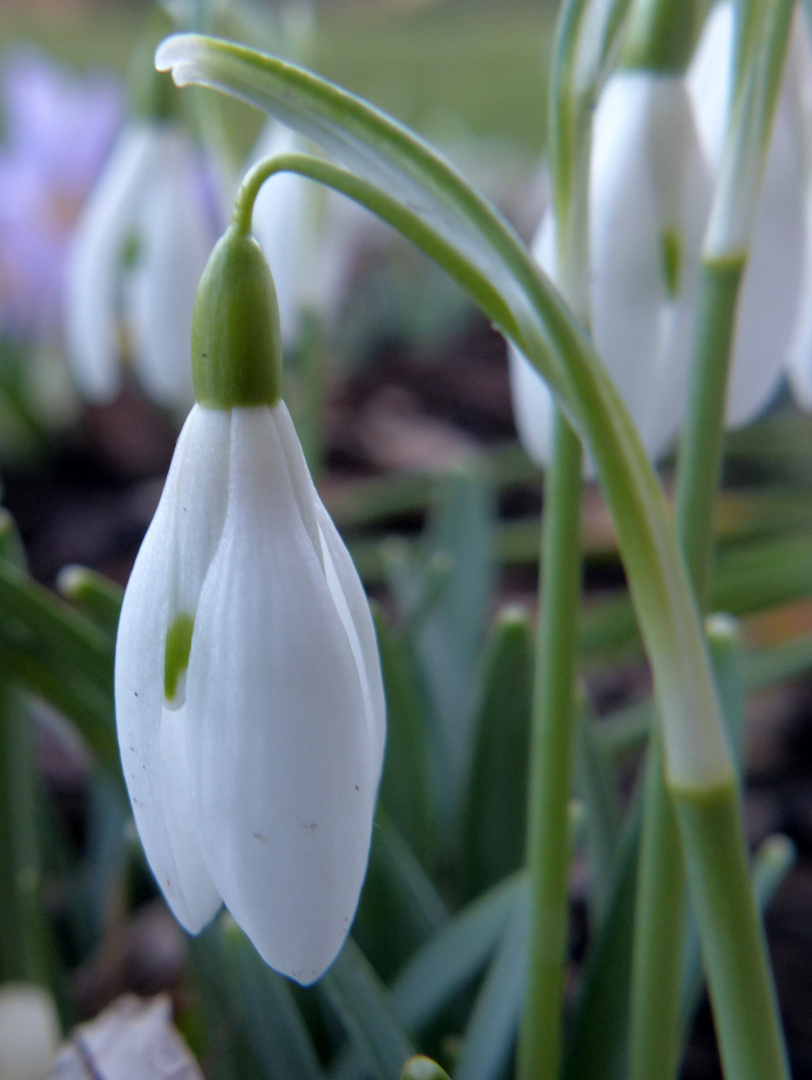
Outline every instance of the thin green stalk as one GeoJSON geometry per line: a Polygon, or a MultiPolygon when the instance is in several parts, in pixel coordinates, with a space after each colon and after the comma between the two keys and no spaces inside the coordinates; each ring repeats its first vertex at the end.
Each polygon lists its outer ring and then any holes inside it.
{"type": "Polygon", "coordinates": [[[739,287],[745,264],[743,258],[721,261],[705,261],[702,273],[697,331],[697,345],[688,404],[687,418],[679,454],[676,494],[676,512],[678,536],[701,610],[707,608],[713,558],[714,510],[722,459],[724,412],[729,362],[739,287]]]}
{"type": "Polygon", "coordinates": [[[669,1080],[676,1075],[679,1058],[679,1017],[683,928],[685,916],[685,875],[679,831],[663,775],[663,759],[660,725],[656,723],[652,728],[645,774],[644,799],[645,806],[639,860],[630,1005],[630,1080],[669,1080]]]}
{"type": "Polygon", "coordinates": [[[724,1074],[731,1080],[779,1080],[790,1075],[780,1029],[774,984],[766,960],[766,943],[751,891],[745,842],[731,843],[731,837],[741,836],[741,806],[736,781],[732,781],[713,790],[700,792],[672,786],[671,791],[681,828],[692,901],[699,920],[703,952],[724,1074]],[[709,864],[715,868],[712,875],[704,870],[709,864]]]}
{"type": "MultiPolygon", "coordinates": [[[[645,807],[639,870],[631,1002],[630,1073],[632,1080],[666,1080],[676,1074],[680,1048],[679,1015],[683,941],[686,909],[684,865],[678,825],[664,779],[661,737],[658,724],[652,732],[645,784],[645,807]]],[[[700,606],[706,608],[712,565],[714,506],[722,455],[723,421],[729,356],[743,262],[704,265],[697,333],[697,352],[693,369],[687,421],[680,451],[676,498],[678,535],[700,606]]]]}
{"type": "Polygon", "coordinates": [[[541,616],[539,623],[530,764],[527,847],[530,890],[529,978],[520,1038],[518,1076],[524,1080],[553,1080],[558,1076],[561,1056],[562,1005],[568,924],[568,886],[570,853],[567,838],[568,806],[570,795],[576,713],[574,688],[581,567],[579,536],[582,454],[580,442],[562,416],[555,415],[553,465],[549,471],[543,523],[542,551],[541,616]]]}

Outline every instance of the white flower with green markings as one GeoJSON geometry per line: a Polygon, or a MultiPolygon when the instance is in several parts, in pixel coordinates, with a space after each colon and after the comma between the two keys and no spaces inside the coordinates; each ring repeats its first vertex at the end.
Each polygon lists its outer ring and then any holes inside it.
{"type": "MultiPolygon", "coordinates": [[[[807,282],[803,291],[805,261],[810,264],[807,213],[811,142],[808,128],[812,117],[812,52],[802,13],[796,11],[763,177],[738,304],[727,403],[727,424],[734,428],[751,422],[774,397],[789,364],[801,401],[812,400],[809,390],[809,358],[812,353],[812,323],[807,317],[808,298],[812,293],[812,269],[806,268],[807,282]]],[[[703,149],[716,175],[721,170],[732,97],[736,10],[732,0],[723,0],[711,10],[687,77],[703,149]]]]}
{"type": "Polygon", "coordinates": [[[116,712],[123,767],[137,825],[150,866],[174,914],[189,932],[198,933],[224,903],[269,965],[306,985],[317,979],[336,957],[352,922],[364,878],[385,741],[385,708],[376,639],[367,600],[349,555],[316,492],[289,414],[279,395],[281,376],[278,313],[270,274],[256,241],[233,225],[215,249],[197,294],[192,347],[197,400],[180,437],[160,504],[132,572],[122,610],[116,652],[116,712]]]}
{"type": "MultiPolygon", "coordinates": [[[[619,390],[650,455],[655,459],[670,448],[682,423],[690,366],[693,320],[696,308],[702,240],[711,200],[711,176],[701,150],[685,82],[681,75],[624,68],[611,78],[601,95],[595,115],[589,191],[590,295],[592,334],[598,351],[619,390]]],[[[526,450],[541,465],[549,460],[552,410],[550,394],[535,370],[519,353],[511,349],[511,381],[517,426],[526,450]]],[[[554,222],[548,211],[533,242],[533,252],[542,267],[556,279],[554,222]]]]}
{"type": "Polygon", "coordinates": [[[128,354],[137,378],[151,398],[164,407],[187,408],[193,399],[188,344],[196,287],[222,224],[213,183],[207,185],[207,166],[202,150],[176,120],[142,117],[134,119],[120,136],[99,183],[84,208],[72,244],[67,271],[65,321],[67,355],[79,391],[91,402],[104,403],[116,397],[122,385],[122,357],[128,354]]]}

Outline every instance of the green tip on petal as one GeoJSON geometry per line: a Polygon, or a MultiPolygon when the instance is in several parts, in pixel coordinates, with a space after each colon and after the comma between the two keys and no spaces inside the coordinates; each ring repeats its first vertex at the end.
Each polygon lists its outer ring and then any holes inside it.
{"type": "Polygon", "coordinates": [[[194,626],[194,616],[187,614],[181,614],[176,617],[167,631],[165,647],[164,668],[164,692],[166,701],[172,703],[177,695],[180,681],[188,666],[194,626]]]}
{"type": "Polygon", "coordinates": [[[201,279],[195,302],[192,329],[192,360],[195,395],[200,405],[215,409],[277,404],[281,397],[282,363],[278,308],[275,289],[266,259],[254,238],[232,224],[216,245],[201,279]]]}

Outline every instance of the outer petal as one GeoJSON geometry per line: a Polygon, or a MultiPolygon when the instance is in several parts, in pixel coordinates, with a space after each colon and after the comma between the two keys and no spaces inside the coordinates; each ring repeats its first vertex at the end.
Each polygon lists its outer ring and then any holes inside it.
{"type": "Polygon", "coordinates": [[[147,120],[131,123],[118,139],[101,180],[88,201],[79,222],[68,261],[65,291],[65,328],[68,359],[80,390],[90,400],[102,402],[114,397],[120,385],[117,333],[117,304],[125,243],[132,233],[143,188],[157,162],[156,126],[147,120]]]}
{"type": "Polygon", "coordinates": [[[196,835],[188,785],[187,719],[184,707],[168,708],[164,698],[165,645],[168,625],[179,612],[194,613],[202,582],[218,540],[225,510],[227,460],[230,428],[230,414],[195,408],[183,428],[160,503],[133,569],[123,603],[117,639],[115,674],[116,717],[123,769],[140,838],[153,873],[177,919],[191,932],[198,932],[220,907],[220,898],[203,861],[196,835]]]}
{"type": "Polygon", "coordinates": [[[593,333],[599,352],[626,403],[649,452],[655,457],[668,448],[682,421],[691,354],[691,326],[695,307],[702,237],[711,198],[710,178],[701,154],[684,82],[678,78],[631,71],[614,76],[606,87],[596,114],[591,181],[591,232],[593,279],[593,333]],[[679,275],[676,295],[669,290],[664,269],[664,245],[669,234],[675,238],[679,253],[679,275]]]}
{"type": "Polygon", "coordinates": [[[194,805],[205,861],[224,901],[269,964],[306,985],[320,976],[339,951],[354,915],[367,862],[378,777],[378,748],[371,745],[361,683],[347,635],[297,503],[283,448],[270,409],[234,409],[228,510],[221,543],[201,593],[187,679],[187,711],[194,719],[189,741],[194,805]]]}
{"type": "Polygon", "coordinates": [[[386,736],[386,710],[378,645],[367,598],[353,562],[331,518],[320,499],[308,470],[298,437],[286,406],[281,402],[272,412],[293,485],[294,495],[311,539],[314,535],[311,514],[315,519],[316,551],[321,560],[326,580],[349,641],[361,683],[370,740],[379,776],[382,768],[386,736]]]}
{"type": "Polygon", "coordinates": [[[138,227],[140,258],[130,278],[127,294],[127,313],[133,344],[135,366],[146,391],[160,405],[186,408],[193,400],[190,342],[193,307],[198,284],[215,241],[206,209],[198,196],[202,188],[195,173],[204,167],[187,135],[174,125],[166,124],[160,134],[160,166],[152,177],[141,204],[138,227]]]}
{"type": "MultiPolygon", "coordinates": [[[[277,293],[283,345],[294,344],[302,302],[304,265],[313,239],[305,211],[308,197],[307,181],[292,173],[282,173],[274,176],[263,185],[255,201],[253,217],[253,231],[269,263],[277,293]]],[[[270,122],[266,127],[252,156],[256,160],[273,155],[292,152],[298,147],[294,133],[279,123],[270,122]]]]}

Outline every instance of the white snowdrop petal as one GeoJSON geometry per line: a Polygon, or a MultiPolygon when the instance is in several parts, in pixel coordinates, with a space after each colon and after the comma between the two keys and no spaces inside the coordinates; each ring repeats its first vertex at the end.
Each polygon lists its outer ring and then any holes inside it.
{"type": "Polygon", "coordinates": [[[194,171],[198,168],[193,145],[184,132],[173,125],[166,125],[160,136],[161,168],[154,174],[149,198],[142,202],[138,219],[139,259],[130,276],[126,294],[128,323],[133,342],[134,361],[139,378],[148,394],[158,403],[170,407],[187,407],[193,400],[190,342],[193,308],[197,288],[215,239],[210,230],[205,211],[196,195],[200,185],[194,171]]]}
{"type": "Polygon", "coordinates": [[[693,103],[698,133],[703,150],[714,172],[718,173],[723,158],[728,114],[732,91],[733,40],[735,12],[733,3],[725,0],[713,6],[706,20],[703,31],[686,75],[686,84],[693,103]]]}
{"type": "Polygon", "coordinates": [[[318,509],[326,580],[349,640],[361,682],[366,710],[373,768],[379,777],[382,769],[386,737],[386,709],[377,639],[366,595],[353,562],[330,516],[319,500],[318,509]]]}
{"type": "Polygon", "coordinates": [[[327,583],[346,631],[358,671],[365,703],[374,762],[379,770],[382,766],[386,734],[386,710],[377,640],[367,598],[354,564],[312,481],[294,425],[284,402],[280,402],[271,412],[285,457],[294,493],[305,527],[323,566],[327,583]]]}
{"type": "Polygon", "coordinates": [[[306,985],[318,978],[338,953],[353,918],[367,862],[377,782],[370,760],[368,731],[359,679],[346,633],[298,509],[277,429],[268,409],[234,409],[228,508],[222,539],[201,594],[187,677],[187,710],[193,724],[189,739],[194,809],[207,866],[226,905],[268,963],[306,985]]]}
{"type": "Polygon", "coordinates": [[[149,178],[156,168],[156,124],[146,121],[131,123],[118,139],[101,179],[84,208],[75,233],[68,259],[65,290],[65,330],[68,361],[80,390],[90,400],[102,402],[112,399],[120,387],[117,311],[118,292],[125,246],[132,233],[139,203],[149,178]]]}
{"type": "Polygon", "coordinates": [[[287,467],[295,499],[302,517],[302,521],[317,555],[321,559],[321,543],[319,529],[319,522],[316,507],[320,502],[307,465],[302,447],[289,412],[284,402],[280,401],[271,411],[287,467]]]}
{"type": "MultiPolygon", "coordinates": [[[[137,827],[150,866],[176,918],[191,932],[197,932],[209,921],[221,903],[191,831],[177,826],[179,821],[193,821],[188,786],[188,764],[182,757],[186,720],[183,710],[167,709],[164,698],[166,632],[180,605],[192,615],[205,571],[216,544],[216,509],[210,500],[197,497],[210,479],[215,487],[219,482],[210,470],[219,460],[228,461],[229,415],[195,407],[183,428],[160,503],[133,568],[124,598],[117,637],[115,672],[116,718],[123,770],[137,827]],[[190,578],[197,574],[197,591],[190,578]],[[178,542],[179,526],[184,542],[178,542]]],[[[225,493],[225,478],[218,484],[225,493]]]]}
{"type": "MultiPolygon", "coordinates": [[[[592,280],[592,329],[598,351],[626,404],[649,452],[660,438],[660,425],[649,425],[654,403],[659,401],[660,351],[669,302],[663,267],[663,237],[666,229],[679,226],[663,217],[665,209],[674,196],[665,199],[657,181],[667,168],[660,159],[663,144],[652,145],[652,125],[661,125],[666,107],[659,98],[662,90],[668,94],[670,110],[679,116],[681,102],[676,80],[659,78],[643,72],[619,73],[609,81],[600,100],[595,121],[590,193],[592,280]]],[[[669,426],[675,427],[681,417],[680,401],[671,399],[670,405],[676,414],[669,426]]],[[[675,167],[684,148],[676,139],[672,147],[675,167]]],[[[673,357],[671,361],[687,365],[691,342],[686,343],[684,357],[673,357]]],[[[681,260],[686,266],[691,254],[686,252],[681,260]]]]}
{"type": "MultiPolygon", "coordinates": [[[[509,344],[508,352],[510,385],[514,419],[520,439],[529,457],[541,467],[545,467],[550,461],[554,402],[546,384],[534,367],[513,345],[509,344]]],[[[531,254],[555,282],[555,224],[552,212],[548,209],[544,215],[531,244],[531,254]]]]}
{"type": "Polygon", "coordinates": [[[734,339],[731,378],[727,404],[727,425],[734,428],[749,423],[765,408],[777,391],[787,365],[798,314],[803,274],[805,198],[801,155],[793,125],[782,100],[777,111],[749,259],[741,286],[734,339]]]}
{"type": "Polygon", "coordinates": [[[550,462],[552,442],[552,426],[554,403],[548,388],[536,370],[523,355],[511,346],[508,353],[511,396],[515,423],[523,446],[529,457],[542,468],[550,462]]]}

